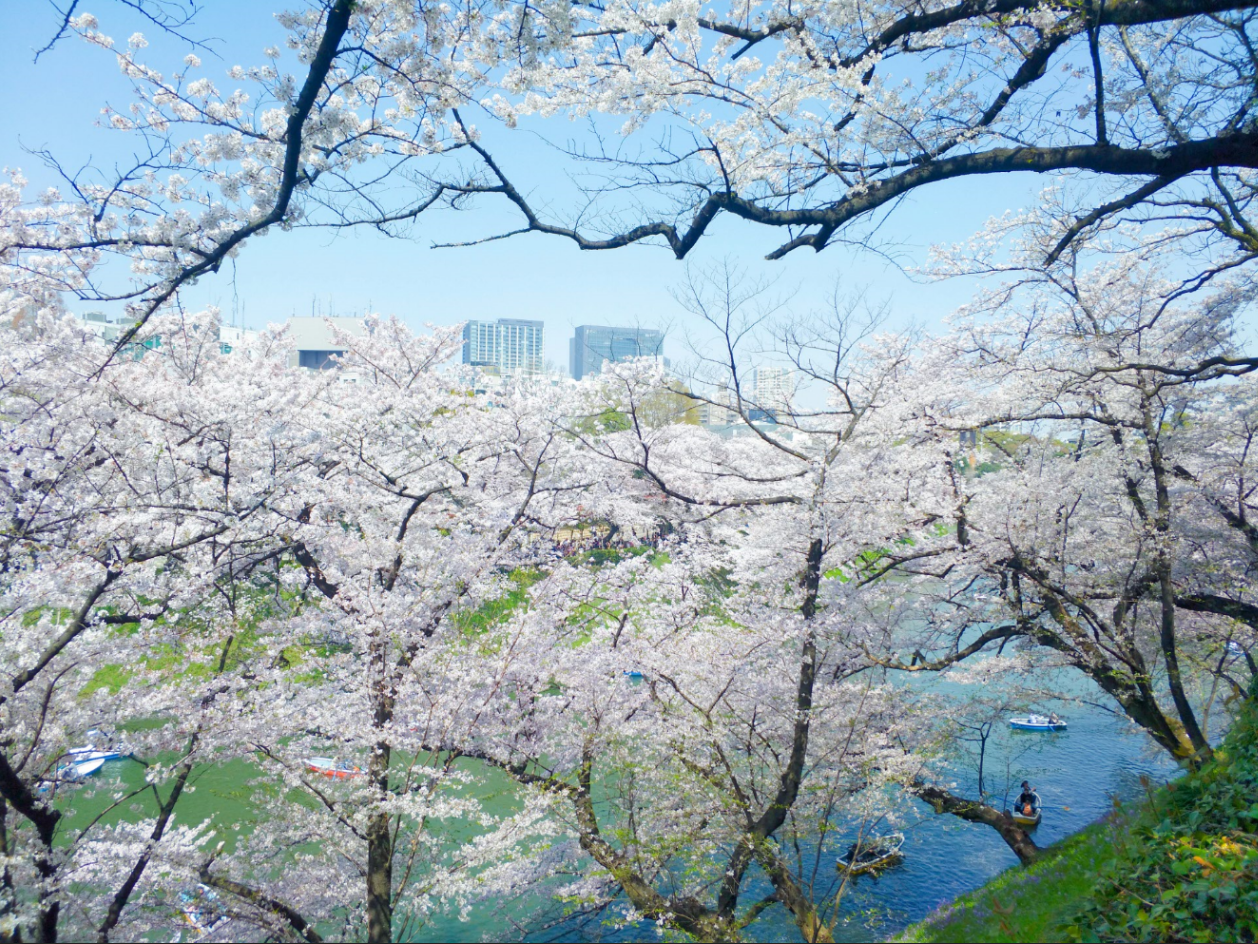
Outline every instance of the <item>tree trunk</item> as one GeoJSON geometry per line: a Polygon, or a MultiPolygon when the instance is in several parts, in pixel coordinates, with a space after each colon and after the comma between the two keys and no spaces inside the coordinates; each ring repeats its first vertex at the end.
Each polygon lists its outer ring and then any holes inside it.
{"type": "Polygon", "coordinates": [[[1193,710],[1184,690],[1176,647],[1174,590],[1172,582],[1170,560],[1159,563],[1159,574],[1161,613],[1160,642],[1167,669],[1168,683],[1175,706],[1187,735],[1194,749],[1193,763],[1198,764],[1210,758],[1212,750],[1199,726],[1193,710]]]}
{"type": "Polygon", "coordinates": [[[1002,812],[981,802],[958,797],[941,788],[918,781],[908,785],[912,793],[932,806],[936,813],[947,813],[968,821],[987,825],[995,830],[1018,857],[1023,866],[1036,862],[1042,851],[1036,844],[1028,832],[1016,823],[1008,812],[1002,812]]]}
{"type": "Polygon", "coordinates": [[[777,898],[790,911],[803,938],[809,944],[831,944],[834,940],[832,929],[819,918],[811,898],[798,884],[788,868],[774,852],[770,844],[762,842],[757,850],[757,858],[777,893],[777,898]]]}
{"type": "MultiPolygon", "coordinates": [[[[392,940],[392,875],[393,853],[390,815],[379,811],[371,816],[367,830],[368,853],[367,874],[367,897],[366,904],[368,927],[367,944],[389,944],[392,940]]],[[[378,797],[382,800],[388,795],[390,748],[388,743],[377,743],[369,764],[369,780],[378,797]]]]}
{"type": "Polygon", "coordinates": [[[1169,538],[1172,509],[1169,491],[1169,471],[1162,452],[1159,437],[1160,426],[1155,420],[1147,397],[1143,405],[1145,442],[1153,475],[1157,505],[1157,514],[1154,520],[1154,529],[1162,540],[1158,548],[1155,569],[1159,584],[1161,616],[1160,623],[1160,643],[1167,670],[1168,685],[1180,720],[1194,750],[1193,763],[1199,763],[1210,758],[1212,751],[1200,727],[1184,690],[1176,645],[1175,598],[1172,578],[1173,562],[1166,542],[1169,538]]]}

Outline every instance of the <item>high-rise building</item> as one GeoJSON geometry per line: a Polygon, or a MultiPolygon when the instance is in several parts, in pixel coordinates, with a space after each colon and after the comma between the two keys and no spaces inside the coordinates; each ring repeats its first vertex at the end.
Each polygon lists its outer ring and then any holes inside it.
{"type": "Polygon", "coordinates": [[[790,415],[794,391],[794,374],[789,368],[761,366],[754,369],[752,373],[752,399],[756,408],[755,412],[769,414],[764,417],[753,417],[776,420],[781,416],[790,415]]]}
{"type": "Polygon", "coordinates": [[[499,319],[495,322],[471,320],[465,324],[463,334],[464,344],[462,362],[473,366],[494,367],[504,373],[514,373],[532,376],[541,374],[544,366],[544,324],[540,321],[516,319],[499,319]]]}
{"type": "Polygon", "coordinates": [[[663,333],[657,330],[644,328],[583,325],[577,327],[569,345],[570,372],[573,378],[578,380],[600,372],[606,362],[619,362],[639,357],[661,357],[664,337],[663,333]]]}

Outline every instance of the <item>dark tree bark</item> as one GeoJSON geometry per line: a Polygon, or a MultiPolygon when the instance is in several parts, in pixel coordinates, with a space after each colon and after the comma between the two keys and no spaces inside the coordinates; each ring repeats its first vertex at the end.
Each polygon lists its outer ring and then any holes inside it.
{"type": "Polygon", "coordinates": [[[1028,865],[1034,862],[1042,852],[1027,831],[1015,822],[1008,811],[1001,811],[979,801],[959,797],[942,788],[918,781],[909,785],[910,792],[932,806],[936,813],[947,813],[967,821],[985,825],[995,830],[1018,857],[1021,864],[1028,865]]]}

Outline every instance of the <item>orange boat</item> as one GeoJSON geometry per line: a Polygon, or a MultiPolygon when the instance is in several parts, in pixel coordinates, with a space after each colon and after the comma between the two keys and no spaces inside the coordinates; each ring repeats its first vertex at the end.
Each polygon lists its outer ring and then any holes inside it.
{"type": "Polygon", "coordinates": [[[358,776],[363,773],[360,768],[349,763],[326,757],[314,757],[306,759],[305,763],[309,770],[330,777],[343,779],[358,776]]]}

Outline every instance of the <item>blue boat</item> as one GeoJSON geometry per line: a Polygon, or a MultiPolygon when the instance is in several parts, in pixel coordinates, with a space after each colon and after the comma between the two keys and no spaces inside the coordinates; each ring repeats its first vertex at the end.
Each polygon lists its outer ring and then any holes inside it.
{"type": "Polygon", "coordinates": [[[1061,731],[1067,729],[1067,722],[1055,714],[1051,714],[1046,716],[1033,714],[1025,717],[1010,719],[1009,723],[1011,728],[1019,730],[1042,731],[1061,731]]]}

